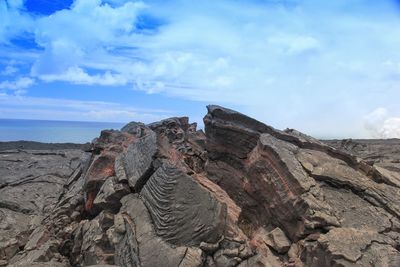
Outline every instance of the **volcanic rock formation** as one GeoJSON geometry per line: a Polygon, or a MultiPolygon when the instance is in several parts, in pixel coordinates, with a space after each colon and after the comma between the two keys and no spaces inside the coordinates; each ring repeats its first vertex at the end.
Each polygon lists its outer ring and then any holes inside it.
{"type": "Polygon", "coordinates": [[[89,152],[75,149],[46,151],[23,150],[0,151],[0,266],[120,266],[211,267],[240,266],[400,266],[400,170],[374,161],[359,158],[333,141],[335,148],[294,130],[280,131],[237,112],[217,106],[208,106],[208,114],[204,117],[205,132],[196,129],[196,123],[190,124],[187,117],[168,119],[147,125],[133,121],[119,131],[105,130],[93,142],[89,152]]]}

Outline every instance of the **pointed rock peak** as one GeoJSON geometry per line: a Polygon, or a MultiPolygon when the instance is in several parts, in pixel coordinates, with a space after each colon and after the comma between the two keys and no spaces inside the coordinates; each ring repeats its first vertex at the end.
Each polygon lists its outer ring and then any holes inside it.
{"type": "Polygon", "coordinates": [[[247,128],[261,133],[268,132],[268,133],[276,131],[273,127],[266,125],[258,120],[254,119],[234,110],[226,108],[216,105],[207,105],[208,114],[204,118],[204,123],[207,125],[212,124],[214,120],[224,121],[226,123],[232,123],[241,127],[247,128]]]}

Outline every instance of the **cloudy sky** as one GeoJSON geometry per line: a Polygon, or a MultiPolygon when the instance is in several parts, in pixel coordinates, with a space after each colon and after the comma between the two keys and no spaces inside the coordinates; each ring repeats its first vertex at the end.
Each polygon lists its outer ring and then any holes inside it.
{"type": "Polygon", "coordinates": [[[309,0],[207,0],[200,1],[166,0],[133,1],[128,0],[0,0],[0,118],[11,118],[126,122],[134,120],[148,122],[171,116],[189,115],[192,121],[201,121],[206,111],[205,105],[211,103],[223,105],[241,111],[277,128],[295,128],[320,138],[337,138],[400,137],[400,2],[392,0],[341,0],[331,1],[309,0]]]}

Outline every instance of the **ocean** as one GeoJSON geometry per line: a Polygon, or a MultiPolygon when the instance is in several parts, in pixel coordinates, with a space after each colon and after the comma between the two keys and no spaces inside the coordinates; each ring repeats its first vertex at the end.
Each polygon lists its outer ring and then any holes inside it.
{"type": "Polygon", "coordinates": [[[100,135],[101,130],[106,129],[119,129],[125,125],[125,123],[90,122],[66,121],[31,120],[13,119],[0,119],[0,141],[33,141],[49,143],[63,143],[67,142],[74,143],[84,143],[89,142],[100,135]]]}

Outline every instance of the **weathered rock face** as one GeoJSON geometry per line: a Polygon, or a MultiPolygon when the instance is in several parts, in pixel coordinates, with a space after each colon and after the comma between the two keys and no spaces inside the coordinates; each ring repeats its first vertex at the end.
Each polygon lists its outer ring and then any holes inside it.
{"type": "MultiPolygon", "coordinates": [[[[48,264],[43,266],[69,266],[69,261],[59,253],[60,240],[56,235],[61,233],[62,227],[71,222],[70,215],[76,208],[81,213],[79,206],[83,204],[78,200],[82,194],[82,185],[77,182],[82,175],[91,155],[79,149],[53,149],[49,150],[49,146],[44,146],[46,150],[12,150],[0,151],[0,262],[0,266],[39,266],[33,262],[44,262],[48,264]],[[46,222],[49,221],[52,213],[51,226],[47,227],[46,222]],[[75,191],[78,195],[70,195],[75,191]],[[68,195],[69,188],[71,189],[68,195]]],[[[38,143],[37,149],[41,148],[38,143]]]]}
{"type": "Polygon", "coordinates": [[[104,131],[92,144],[91,153],[75,150],[37,154],[33,151],[20,152],[14,151],[1,152],[0,209],[0,265],[21,266],[115,266],[167,267],[282,266],[400,266],[400,177],[397,169],[364,161],[345,150],[334,148],[294,130],[280,131],[237,112],[217,106],[208,106],[208,113],[204,119],[205,132],[196,130],[196,124],[190,124],[187,118],[172,118],[147,125],[135,122],[129,123],[120,131],[104,131]]]}
{"type": "Polygon", "coordinates": [[[383,182],[398,187],[400,186],[400,139],[378,140],[357,140],[348,139],[340,141],[336,140],[329,141],[325,141],[326,143],[347,153],[353,154],[363,159],[368,164],[374,167],[374,178],[379,182],[383,182]]]}
{"type": "Polygon", "coordinates": [[[284,231],[291,241],[296,244],[300,261],[292,257],[291,262],[301,262],[308,266],[365,266],[367,259],[375,259],[368,263],[372,266],[395,266],[400,264],[398,236],[400,189],[393,183],[385,183],[386,179],[378,178],[375,169],[354,156],[335,149],[293,130],[283,132],[275,130],[234,111],[212,106],[205,120],[209,157],[206,168],[208,177],[220,185],[241,207],[242,228],[247,229],[246,235],[257,237],[259,227],[271,228],[278,226],[284,231]],[[357,249],[352,238],[363,240],[357,249]],[[377,250],[382,254],[378,257],[377,250]],[[348,251],[350,247],[354,252],[348,251]]]}

